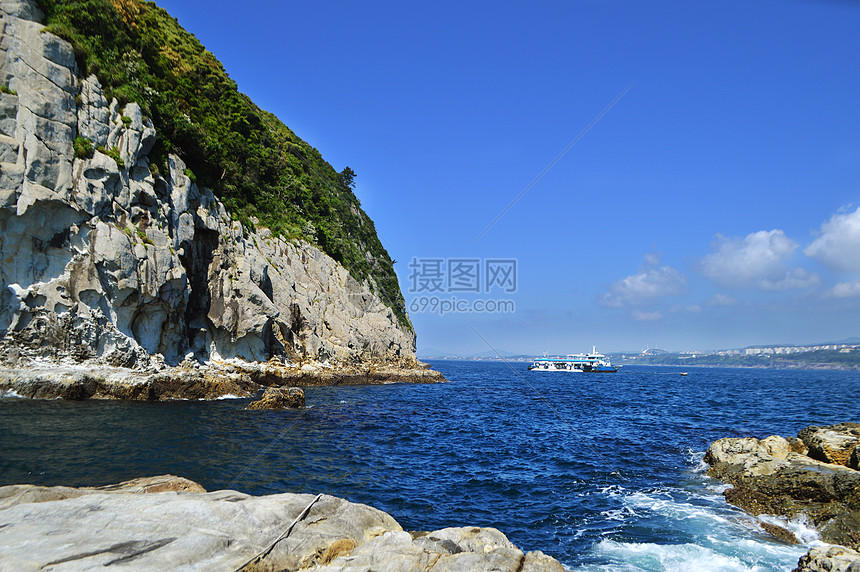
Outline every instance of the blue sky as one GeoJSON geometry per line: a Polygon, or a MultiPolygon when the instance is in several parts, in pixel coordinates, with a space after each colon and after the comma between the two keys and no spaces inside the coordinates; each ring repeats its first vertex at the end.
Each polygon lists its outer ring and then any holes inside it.
{"type": "Polygon", "coordinates": [[[860,3],[844,1],[674,2],[591,1],[511,3],[493,2],[244,2],[157,0],[221,60],[242,91],[313,144],[338,171],[348,165],[356,172],[357,194],[394,260],[422,351],[465,354],[495,349],[524,353],[581,351],[596,343],[604,352],[641,349],[700,350],[777,343],[812,343],[860,335],[860,3]],[[446,269],[457,259],[516,259],[517,291],[457,292],[412,292],[410,261],[443,260],[446,269]],[[431,297],[438,301],[514,301],[514,312],[417,312],[431,297]],[[476,237],[630,84],[630,90],[477,241],[476,237]]]}

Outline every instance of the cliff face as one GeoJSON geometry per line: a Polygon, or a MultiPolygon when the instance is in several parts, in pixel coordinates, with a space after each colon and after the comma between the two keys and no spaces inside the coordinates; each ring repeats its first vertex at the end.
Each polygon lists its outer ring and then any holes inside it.
{"type": "Polygon", "coordinates": [[[169,156],[168,172],[154,173],[148,155],[156,140],[156,129],[135,102],[121,107],[116,100],[107,101],[95,76],[77,80],[75,56],[70,44],[45,31],[33,0],[1,0],[0,5],[0,305],[0,333],[5,361],[44,357],[92,360],[128,367],[145,367],[157,362],[178,363],[191,356],[201,360],[231,358],[262,362],[274,357],[288,363],[322,362],[341,366],[388,365],[415,367],[414,337],[375,293],[371,279],[360,284],[336,261],[310,244],[286,242],[263,228],[252,231],[233,220],[211,190],[195,185],[179,156],[169,156]],[[74,149],[77,136],[91,141],[94,150],[74,149]]]}

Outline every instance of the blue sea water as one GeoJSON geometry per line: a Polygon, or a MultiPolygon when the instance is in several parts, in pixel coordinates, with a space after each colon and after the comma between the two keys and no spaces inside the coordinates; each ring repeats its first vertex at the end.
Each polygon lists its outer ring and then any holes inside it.
{"type": "MultiPolygon", "coordinates": [[[[327,493],[374,506],[392,514],[406,530],[432,530],[448,526],[476,525],[497,527],[524,550],[542,550],[576,571],[644,571],[659,570],[756,571],[793,569],[806,547],[783,544],[764,533],[755,519],[726,504],[721,493],[726,487],[704,475],[701,458],[709,442],[725,436],[795,435],[803,426],[860,420],[860,372],[695,368],[684,377],[677,368],[625,367],[615,374],[528,373],[525,363],[432,362],[452,382],[445,384],[306,388],[307,409],[299,411],[244,411],[248,399],[151,403],[39,401],[0,398],[0,484],[101,485],[141,476],[170,473],[196,480],[209,490],[229,488],[253,494],[289,492],[327,493]]],[[[815,534],[799,522],[790,524],[807,543],[815,541],[815,534]]]]}

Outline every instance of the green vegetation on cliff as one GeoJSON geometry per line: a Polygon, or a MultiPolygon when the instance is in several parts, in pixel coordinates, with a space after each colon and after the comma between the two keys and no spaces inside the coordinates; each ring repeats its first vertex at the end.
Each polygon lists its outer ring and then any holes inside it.
{"type": "Polygon", "coordinates": [[[73,44],[81,77],[95,73],[109,98],[114,97],[122,103],[136,101],[155,124],[159,138],[149,158],[159,172],[166,172],[166,156],[172,152],[182,157],[199,184],[214,190],[234,217],[251,227],[254,218],[281,237],[311,241],[343,265],[360,282],[372,277],[382,300],[394,311],[403,327],[412,331],[391,259],[379,240],[372,220],[365,214],[353,192],[355,173],[348,167],[339,173],[311,146],[298,137],[274,115],[258,108],[248,97],[240,92],[219,61],[169,14],[151,2],[136,0],[38,0],[45,15],[48,30],[73,44]]]}

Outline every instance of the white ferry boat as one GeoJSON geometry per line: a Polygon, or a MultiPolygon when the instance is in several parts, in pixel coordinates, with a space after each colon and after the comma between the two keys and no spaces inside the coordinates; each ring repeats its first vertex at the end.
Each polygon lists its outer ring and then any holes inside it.
{"type": "Polygon", "coordinates": [[[593,351],[588,354],[569,354],[564,357],[550,357],[536,358],[528,369],[532,371],[561,372],[580,372],[603,373],[613,373],[617,372],[617,367],[612,366],[606,356],[597,352],[594,346],[593,351]]]}

